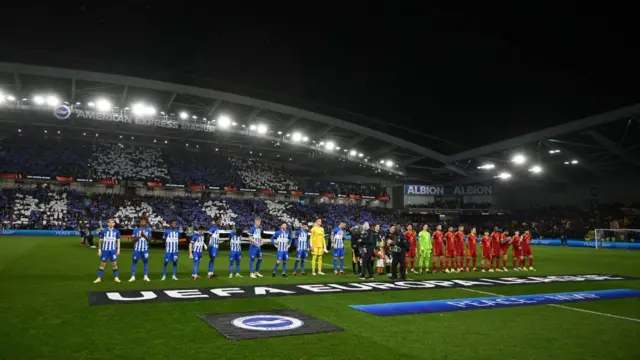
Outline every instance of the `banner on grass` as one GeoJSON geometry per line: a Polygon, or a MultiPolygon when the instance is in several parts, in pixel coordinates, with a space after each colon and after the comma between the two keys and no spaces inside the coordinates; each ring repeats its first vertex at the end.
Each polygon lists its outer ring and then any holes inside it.
{"type": "Polygon", "coordinates": [[[186,288],[182,289],[154,289],[134,291],[129,290],[92,292],[88,293],[89,305],[102,305],[122,303],[156,302],[223,299],[238,298],[258,298],[263,297],[350,293],[359,292],[374,292],[452,288],[488,287],[559,282],[579,282],[592,281],[596,282],[629,279],[631,278],[614,275],[563,275],[561,276],[531,276],[492,278],[469,278],[465,279],[412,281],[336,283],[318,284],[286,284],[255,286],[186,288]]]}
{"type": "Polygon", "coordinates": [[[23,230],[5,229],[0,231],[2,235],[30,236],[80,236],[80,232],[73,230],[23,230]]]}
{"type": "Polygon", "coordinates": [[[362,305],[349,305],[352,308],[378,316],[395,316],[428,313],[437,313],[458,311],[527,306],[552,304],[625,298],[640,296],[640,290],[620,289],[612,290],[590,291],[537,294],[514,296],[505,296],[440,300],[362,305]]]}
{"type": "MultiPolygon", "coordinates": [[[[623,249],[640,250],[640,243],[628,242],[598,242],[598,248],[623,249]]],[[[596,248],[596,242],[592,240],[591,241],[579,240],[567,240],[567,246],[572,247],[579,247],[596,248]]],[[[561,246],[561,240],[557,239],[534,239],[530,241],[532,245],[560,246],[561,246]]]]}

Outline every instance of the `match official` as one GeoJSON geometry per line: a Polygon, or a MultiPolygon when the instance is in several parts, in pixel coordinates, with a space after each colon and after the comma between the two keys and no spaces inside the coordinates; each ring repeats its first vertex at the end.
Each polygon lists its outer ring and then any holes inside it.
{"type": "Polygon", "coordinates": [[[404,237],[401,231],[397,230],[401,226],[392,225],[387,235],[387,241],[390,246],[392,254],[392,279],[398,279],[398,264],[400,267],[400,279],[406,280],[406,253],[409,249],[410,246],[408,242],[404,237]]]}
{"type": "Polygon", "coordinates": [[[362,249],[361,256],[362,262],[362,266],[361,273],[359,278],[363,280],[366,279],[373,279],[373,252],[375,248],[376,244],[376,236],[375,232],[370,229],[369,223],[365,222],[362,227],[363,228],[359,242],[362,249]]]}

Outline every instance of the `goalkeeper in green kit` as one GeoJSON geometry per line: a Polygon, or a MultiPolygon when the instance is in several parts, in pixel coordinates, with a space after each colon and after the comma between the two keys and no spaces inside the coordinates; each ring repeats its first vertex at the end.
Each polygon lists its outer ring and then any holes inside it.
{"type": "Polygon", "coordinates": [[[419,234],[418,246],[419,250],[419,260],[418,264],[419,274],[423,274],[423,270],[428,273],[431,261],[432,245],[432,240],[428,225],[424,224],[422,230],[419,234]]]}

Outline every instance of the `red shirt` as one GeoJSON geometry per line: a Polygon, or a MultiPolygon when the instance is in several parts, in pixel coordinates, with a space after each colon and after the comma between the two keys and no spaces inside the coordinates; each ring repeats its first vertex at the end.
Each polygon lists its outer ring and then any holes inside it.
{"type": "Polygon", "coordinates": [[[514,249],[515,250],[519,250],[521,247],[521,241],[520,236],[514,235],[512,238],[511,243],[514,249]]]}
{"type": "Polygon", "coordinates": [[[447,232],[445,235],[447,249],[448,248],[454,249],[452,248],[455,246],[454,237],[454,233],[450,232],[447,232]]]}
{"type": "Polygon", "coordinates": [[[476,242],[477,238],[475,234],[471,234],[467,236],[468,246],[470,249],[476,247],[476,242]]]}
{"type": "Polygon", "coordinates": [[[454,235],[454,237],[456,245],[459,245],[464,244],[464,233],[460,231],[457,231],[454,235]]]}
{"type": "Polygon", "coordinates": [[[524,234],[522,237],[522,247],[525,249],[529,249],[530,247],[531,236],[527,234],[524,234]]]}
{"type": "Polygon", "coordinates": [[[493,248],[496,248],[500,246],[500,240],[501,234],[497,232],[493,232],[492,234],[491,232],[491,244],[493,248]]]}
{"type": "Polygon", "coordinates": [[[440,245],[441,247],[443,243],[443,233],[440,231],[435,231],[433,234],[432,238],[434,242],[434,246],[440,245]]]}
{"type": "Polygon", "coordinates": [[[481,240],[483,248],[486,249],[490,249],[491,247],[491,238],[487,236],[483,236],[481,240]]]}
{"type": "Polygon", "coordinates": [[[404,235],[405,237],[408,241],[410,245],[410,249],[416,249],[417,246],[416,241],[416,236],[415,232],[411,231],[407,231],[404,235]]]}
{"type": "Polygon", "coordinates": [[[509,248],[508,247],[510,243],[506,234],[501,234],[500,237],[500,246],[509,248]]]}

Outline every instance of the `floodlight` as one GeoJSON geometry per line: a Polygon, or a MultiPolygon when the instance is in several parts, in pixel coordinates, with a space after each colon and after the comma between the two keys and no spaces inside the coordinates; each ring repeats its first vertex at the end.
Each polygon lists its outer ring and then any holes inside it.
{"type": "Polygon", "coordinates": [[[134,104],[131,108],[133,114],[137,116],[141,116],[145,114],[145,105],[141,103],[136,103],[138,104],[134,104]]]}
{"type": "Polygon", "coordinates": [[[329,151],[330,151],[334,150],[335,146],[335,143],[332,141],[327,141],[325,144],[325,149],[329,151]]]}
{"type": "Polygon", "coordinates": [[[38,105],[43,105],[45,103],[45,99],[41,96],[40,95],[36,95],[35,97],[34,95],[33,101],[38,105]]]}
{"type": "Polygon", "coordinates": [[[15,101],[16,99],[14,96],[10,95],[9,95],[5,98],[7,98],[7,100],[11,101],[15,101]]]}
{"type": "Polygon", "coordinates": [[[255,126],[257,125],[254,124],[250,125],[249,129],[252,131],[255,131],[257,127],[255,126]]]}
{"type": "Polygon", "coordinates": [[[349,152],[350,157],[351,156],[355,156],[357,155],[357,151],[353,149],[349,152]]]}
{"type": "Polygon", "coordinates": [[[521,165],[525,163],[527,159],[526,158],[523,154],[517,154],[512,157],[512,162],[517,165],[521,165]]]}
{"type": "Polygon", "coordinates": [[[379,162],[381,163],[379,164],[383,164],[385,162],[382,158],[379,162]]]}
{"type": "Polygon", "coordinates": [[[529,170],[530,172],[535,173],[537,174],[542,172],[542,167],[539,165],[533,165],[529,170]]]}
{"type": "Polygon", "coordinates": [[[112,104],[106,99],[98,99],[95,103],[97,110],[103,112],[111,110],[112,106],[112,104]]]}
{"type": "Polygon", "coordinates": [[[484,170],[494,169],[495,167],[495,165],[490,163],[486,164],[476,167],[479,169],[486,169],[484,170]]]}
{"type": "Polygon", "coordinates": [[[509,173],[507,172],[503,172],[499,174],[498,175],[497,177],[503,180],[507,180],[511,178],[513,176],[509,173]]]}
{"type": "Polygon", "coordinates": [[[228,128],[231,124],[232,122],[229,116],[225,115],[221,115],[218,119],[218,123],[221,128],[228,128]]]}
{"type": "Polygon", "coordinates": [[[578,160],[575,160],[575,159],[571,161],[571,164],[575,164],[573,165],[578,164],[578,160]]]}
{"type": "Polygon", "coordinates": [[[389,160],[387,160],[385,164],[387,167],[392,167],[393,165],[393,161],[389,160]]]}
{"type": "Polygon", "coordinates": [[[268,129],[268,127],[264,124],[258,124],[257,129],[257,130],[259,134],[263,134],[267,133],[268,129]]]}
{"type": "Polygon", "coordinates": [[[185,120],[189,117],[188,113],[183,111],[182,113],[181,111],[179,115],[180,119],[185,120]]]}
{"type": "Polygon", "coordinates": [[[303,136],[299,132],[295,132],[294,134],[293,132],[292,139],[294,142],[298,142],[302,140],[303,136]]]}
{"type": "Polygon", "coordinates": [[[363,153],[359,153],[358,156],[359,157],[361,158],[365,155],[363,153]]]}
{"type": "Polygon", "coordinates": [[[303,136],[302,141],[304,142],[308,142],[309,140],[310,139],[306,136],[303,136]]]}
{"type": "Polygon", "coordinates": [[[49,96],[48,96],[46,100],[47,104],[47,105],[51,106],[55,106],[59,104],[60,104],[60,100],[55,96],[51,95],[49,96]]]}

